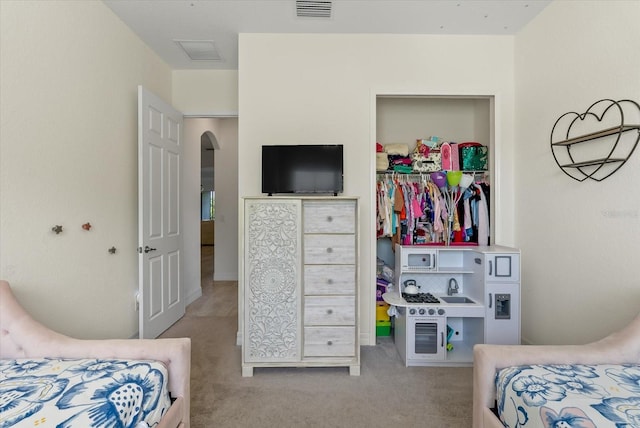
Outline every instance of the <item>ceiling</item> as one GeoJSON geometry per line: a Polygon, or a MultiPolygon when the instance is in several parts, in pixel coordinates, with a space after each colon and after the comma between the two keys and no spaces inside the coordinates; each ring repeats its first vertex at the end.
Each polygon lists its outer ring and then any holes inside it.
{"type": "Polygon", "coordinates": [[[335,33],[408,34],[514,35],[549,4],[550,0],[349,0],[153,0],[102,0],[106,5],[148,45],[174,69],[238,69],[238,33],[335,33]],[[177,42],[181,40],[186,47],[195,49],[193,57],[202,59],[192,60],[177,42]],[[308,13],[325,17],[300,16],[308,13]]]}

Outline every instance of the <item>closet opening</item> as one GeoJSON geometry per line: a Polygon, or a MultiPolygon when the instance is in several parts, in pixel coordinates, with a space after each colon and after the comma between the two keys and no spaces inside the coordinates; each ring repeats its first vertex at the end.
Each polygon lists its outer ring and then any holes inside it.
{"type": "MultiPolygon", "coordinates": [[[[372,280],[376,285],[373,300],[374,308],[380,304],[385,273],[396,271],[394,245],[477,245],[479,240],[481,245],[495,244],[496,202],[498,196],[496,144],[495,131],[495,95],[453,95],[389,94],[375,95],[375,125],[376,157],[375,186],[375,223],[376,242],[375,261],[376,271],[372,280]],[[459,165],[452,169],[448,159],[417,171],[415,162],[408,161],[421,144],[430,144],[426,152],[439,153],[444,143],[467,143],[472,142],[486,147],[486,167],[479,171],[468,170],[448,175],[469,184],[465,189],[484,190],[483,194],[476,193],[478,199],[482,196],[486,205],[486,215],[480,225],[476,208],[474,217],[466,218],[462,209],[450,218],[444,218],[445,230],[450,219],[450,230],[443,232],[439,223],[434,229],[433,219],[415,217],[435,208],[429,204],[435,201],[433,187],[439,188],[434,181],[434,172],[440,171],[446,181],[448,171],[462,169],[459,165]],[[407,198],[401,198],[404,207],[395,206],[412,220],[408,228],[405,222],[402,227],[393,223],[400,217],[391,218],[395,210],[384,204],[386,198],[393,197],[394,189],[407,198]],[[384,155],[378,155],[381,149],[386,153],[385,147],[401,151],[397,154],[401,167],[395,167],[388,156],[386,165],[384,155]]],[[[449,207],[452,213],[459,202],[463,206],[464,197],[460,186],[445,186],[445,191],[453,200],[453,208],[449,207]]],[[[378,310],[372,315],[372,323],[377,326],[382,311],[378,310]]],[[[388,330],[375,328],[379,332],[386,334],[388,330]]],[[[396,197],[387,204],[399,203],[396,197]]]]}

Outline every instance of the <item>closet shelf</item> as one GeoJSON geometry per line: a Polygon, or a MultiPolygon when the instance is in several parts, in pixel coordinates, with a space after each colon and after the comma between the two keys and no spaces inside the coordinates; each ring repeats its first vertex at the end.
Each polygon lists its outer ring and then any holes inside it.
{"type": "MultiPolygon", "coordinates": [[[[406,177],[415,176],[419,177],[428,176],[433,172],[447,172],[447,170],[437,170],[439,171],[423,172],[413,172],[409,173],[390,171],[376,171],[376,176],[399,176],[406,177]]],[[[477,175],[481,174],[485,175],[490,172],[487,170],[463,170],[462,173],[465,174],[472,174],[477,175]]]]}

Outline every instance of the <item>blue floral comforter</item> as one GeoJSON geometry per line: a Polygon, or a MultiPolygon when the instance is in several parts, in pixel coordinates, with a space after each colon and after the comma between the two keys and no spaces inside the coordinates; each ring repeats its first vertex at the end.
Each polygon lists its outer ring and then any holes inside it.
{"type": "Polygon", "coordinates": [[[505,427],[536,428],[540,427],[551,428],[640,428],[640,365],[538,365],[511,367],[503,369],[497,373],[496,379],[498,412],[505,427]]]}
{"type": "Polygon", "coordinates": [[[143,428],[156,426],[171,403],[167,387],[167,369],[162,363],[151,361],[102,360],[94,359],[75,360],[53,359],[19,359],[15,360],[0,360],[0,428],[16,427],[101,428],[143,428]]]}

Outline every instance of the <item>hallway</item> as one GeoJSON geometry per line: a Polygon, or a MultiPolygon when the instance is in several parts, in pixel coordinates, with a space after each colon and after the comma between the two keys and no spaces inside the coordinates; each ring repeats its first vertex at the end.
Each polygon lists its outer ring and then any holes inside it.
{"type": "Polygon", "coordinates": [[[204,287],[204,285],[209,283],[213,281],[214,265],[215,245],[201,245],[201,286],[204,287]]]}

